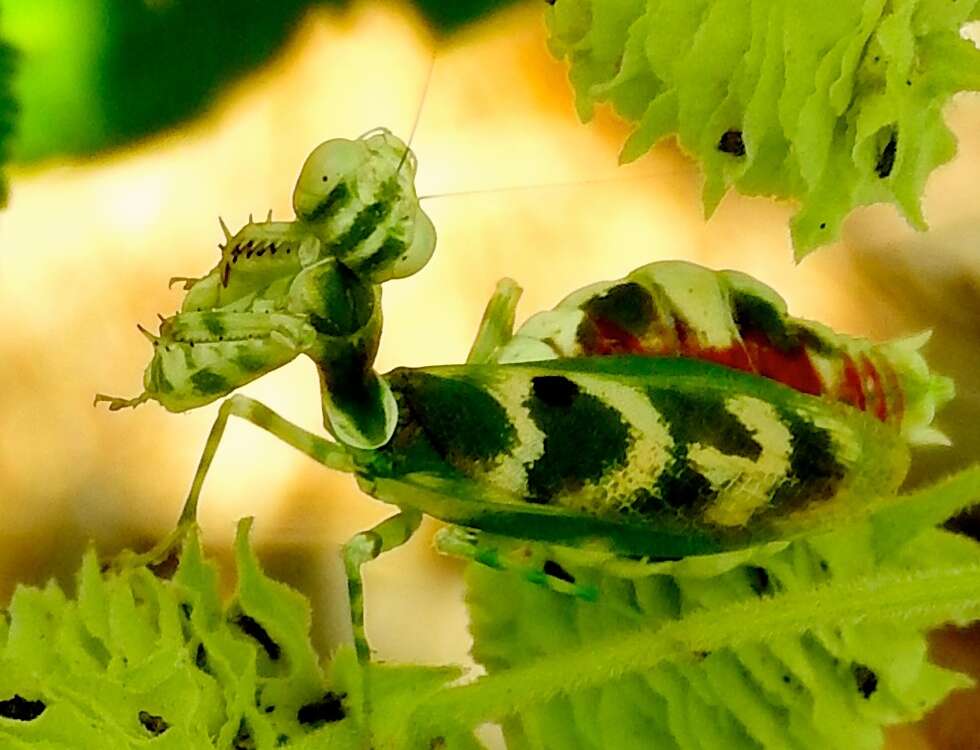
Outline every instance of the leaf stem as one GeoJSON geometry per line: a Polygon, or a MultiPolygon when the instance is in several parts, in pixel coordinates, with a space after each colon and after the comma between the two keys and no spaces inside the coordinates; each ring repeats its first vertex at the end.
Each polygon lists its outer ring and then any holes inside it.
{"type": "Polygon", "coordinates": [[[479,678],[471,683],[446,689],[420,707],[410,719],[415,728],[438,725],[440,715],[469,727],[500,719],[527,705],[546,701],[560,694],[592,688],[629,674],[650,670],[667,661],[694,659],[706,652],[792,635],[823,627],[837,628],[862,622],[894,624],[899,621],[926,627],[953,620],[963,621],[980,617],[980,564],[909,573],[873,576],[747,602],[717,610],[698,612],[655,629],[615,635],[586,649],[544,656],[533,663],[479,678]]]}

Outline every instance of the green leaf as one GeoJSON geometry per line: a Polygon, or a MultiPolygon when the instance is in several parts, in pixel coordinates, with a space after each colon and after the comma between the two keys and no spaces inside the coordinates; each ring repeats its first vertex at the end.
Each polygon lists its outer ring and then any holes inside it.
{"type": "Polygon", "coordinates": [[[130,2],[126,0],[34,0],[4,4],[5,36],[21,54],[21,64],[14,84],[23,113],[13,156],[23,163],[59,154],[84,154],[119,145],[173,125],[210,107],[219,89],[262,63],[285,42],[310,0],[287,0],[275,3],[225,0],[178,2],[130,2]]]}
{"type": "Polygon", "coordinates": [[[980,89],[980,52],[958,31],[979,12],[977,0],[872,0],[811,4],[780,0],[558,0],[548,12],[551,47],[556,56],[567,59],[580,117],[589,119],[596,103],[609,102],[626,118],[638,123],[620,155],[623,162],[636,159],[667,135],[675,134],[681,146],[701,163],[705,177],[702,201],[709,216],[731,186],[746,194],[792,199],[801,205],[790,226],[798,258],[838,237],[841,221],[855,206],[884,201],[895,203],[914,227],[926,228],[919,201],[928,174],[955,154],[955,142],[942,117],[942,107],[956,91],[980,89]]]}
{"type": "MultiPolygon", "coordinates": [[[[330,6],[334,14],[346,12],[352,4],[335,0],[197,0],[138,2],[131,0],[28,0],[4,3],[5,38],[21,53],[21,64],[13,83],[23,114],[14,145],[14,158],[23,164],[62,154],[89,154],[121,145],[176,125],[203,112],[215,102],[222,89],[263,64],[287,44],[294,31],[314,7],[330,6]]],[[[511,0],[460,0],[452,3],[418,0],[419,13],[439,32],[450,32],[493,11],[511,0]]],[[[5,124],[4,61],[0,52],[0,144],[5,124]]]]}
{"type": "Polygon", "coordinates": [[[924,629],[950,620],[963,623],[980,616],[980,544],[933,527],[980,495],[980,466],[932,487],[885,504],[871,518],[788,544],[649,565],[644,576],[596,558],[590,566],[587,552],[550,547],[546,552],[581,585],[599,589],[595,604],[553,592],[509,574],[474,565],[467,572],[475,658],[490,672],[484,681],[438,698],[430,708],[435,714],[452,706],[502,720],[509,748],[614,748],[652,747],[799,748],[828,747],[881,748],[883,726],[916,719],[952,690],[970,683],[964,677],[928,663],[924,629]]]}
{"type": "MultiPolygon", "coordinates": [[[[186,539],[176,573],[168,581],[142,566],[102,571],[93,551],[87,552],[77,577],[77,596],[72,600],[54,583],[42,589],[19,587],[0,623],[0,746],[7,748],[44,748],[48,750],[95,750],[151,747],[178,750],[205,748],[323,748],[327,750],[358,750],[371,744],[378,749],[403,747],[405,714],[459,674],[455,669],[359,664],[350,646],[335,653],[328,680],[309,639],[310,613],[305,597],[264,575],[248,543],[249,521],[242,521],[235,541],[238,587],[230,602],[221,602],[217,570],[203,556],[195,529],[186,539]]],[[[437,723],[426,743],[442,736],[445,749],[474,750],[479,747],[468,728],[451,720],[437,723]]]]}
{"type": "Polygon", "coordinates": [[[8,186],[2,170],[9,158],[9,145],[13,135],[18,111],[12,88],[12,82],[16,69],[16,52],[0,38],[0,209],[6,205],[8,193],[8,186]]]}

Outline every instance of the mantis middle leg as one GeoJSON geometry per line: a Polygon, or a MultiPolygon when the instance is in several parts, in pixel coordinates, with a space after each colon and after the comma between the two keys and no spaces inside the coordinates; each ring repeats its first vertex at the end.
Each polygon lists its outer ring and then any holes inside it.
{"type": "Polygon", "coordinates": [[[467,364],[476,364],[492,362],[498,350],[512,338],[516,306],[522,292],[521,288],[512,279],[504,278],[499,281],[492,296],[485,309],[476,338],[467,357],[467,364]]]}
{"type": "Polygon", "coordinates": [[[354,641],[358,657],[362,662],[370,660],[370,647],[367,640],[364,622],[363,583],[361,571],[362,565],[375,559],[382,554],[407,542],[418,528],[422,519],[422,512],[408,508],[381,522],[370,530],[357,534],[344,545],[342,554],[347,577],[354,641]]]}
{"type": "Polygon", "coordinates": [[[595,601],[598,593],[594,585],[578,582],[575,577],[555,560],[548,556],[546,545],[522,540],[514,540],[482,534],[474,530],[461,527],[448,527],[437,533],[435,540],[436,549],[441,553],[465,559],[496,570],[511,572],[532,583],[559,593],[570,595],[586,601],[595,601]]]}

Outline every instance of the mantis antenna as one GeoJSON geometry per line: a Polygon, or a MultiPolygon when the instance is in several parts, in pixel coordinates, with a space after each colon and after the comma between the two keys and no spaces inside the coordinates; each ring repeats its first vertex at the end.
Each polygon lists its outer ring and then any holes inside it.
{"type": "MultiPolygon", "coordinates": [[[[445,192],[419,196],[417,200],[422,201],[448,197],[456,197],[531,190],[565,188],[600,184],[653,179],[678,174],[684,171],[683,169],[671,169],[648,174],[563,182],[508,186],[493,188],[445,192]]],[[[400,173],[403,165],[411,152],[411,148],[431,84],[436,60],[435,52],[432,52],[422,90],[422,95],[414,117],[405,148],[396,170],[396,174],[400,173]]],[[[377,129],[372,129],[360,137],[366,137],[377,129]]]]}
{"type": "Polygon", "coordinates": [[[452,191],[419,196],[418,201],[438,199],[449,197],[456,197],[518,191],[570,188],[600,184],[653,179],[683,173],[685,169],[677,168],[648,174],[570,181],[566,182],[546,183],[526,185],[518,185],[459,191],[452,191]]]}
{"type": "Polygon", "coordinates": [[[416,132],[427,95],[430,86],[436,58],[434,50],[430,58],[427,72],[422,91],[422,96],[417,109],[409,135],[404,152],[396,170],[396,174],[400,173],[402,167],[410,152],[412,143],[416,132]]]}

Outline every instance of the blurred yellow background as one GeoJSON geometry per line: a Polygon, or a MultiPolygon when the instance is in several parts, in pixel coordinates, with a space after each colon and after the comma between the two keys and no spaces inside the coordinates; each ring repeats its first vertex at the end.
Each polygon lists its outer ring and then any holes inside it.
{"type": "MultiPolygon", "coordinates": [[[[183,293],[166,289],[169,276],[201,276],[216,262],[220,214],[234,231],[253,213],[289,220],[292,184],[308,151],[327,137],[353,137],[382,124],[405,138],[420,115],[414,139],[420,195],[469,192],[425,202],[440,235],[435,257],[418,276],[385,286],[385,329],[378,369],[462,361],[497,277],[510,275],[526,289],[517,317],[551,306],[573,289],[655,260],[677,258],[746,271],[781,291],[795,315],[821,320],[840,331],[882,338],[936,328],[931,359],[939,370],[958,377],[959,396],[940,421],[957,446],[921,452],[916,481],[965,465],[979,455],[980,379],[974,361],[980,342],[980,98],[961,95],[947,110],[961,153],[931,178],[924,204],[932,231],[916,235],[889,206],[860,210],[846,223],[843,241],[793,265],[787,226],[792,207],[729,195],[709,222],[701,217],[698,170],[669,143],[628,167],[617,167],[617,152],[629,129],[605,111],[586,127],[576,120],[564,67],[548,56],[539,2],[513,8],[436,45],[413,13],[401,5],[360,4],[347,11],[311,13],[286,49],[268,66],[220,98],[204,119],[100,159],[46,165],[12,174],[12,203],[0,217],[0,509],[0,600],[6,599],[16,581],[40,582],[54,574],[67,581],[88,539],[107,551],[156,539],[173,526],[215,412],[214,406],[178,417],[154,405],[116,414],[92,407],[93,394],[136,395],[151,350],[134,325],[155,329],[155,313],[171,314],[183,293]]],[[[318,640],[323,647],[335,640],[343,618],[326,621],[341,594],[335,546],[392,511],[358,493],[350,478],[332,475],[246,423],[231,423],[205,488],[200,520],[215,554],[226,554],[237,517],[256,515],[255,538],[274,572],[301,587],[319,603],[318,640]]],[[[429,545],[434,522],[406,548],[387,555],[367,570],[368,630],[381,657],[436,662],[464,660],[468,645],[458,563],[434,556],[429,545]]],[[[322,431],[315,372],[304,359],[244,389],[308,429],[322,431]]],[[[980,748],[980,726],[930,745],[940,730],[920,727],[895,731],[892,748],[980,748]]]]}

